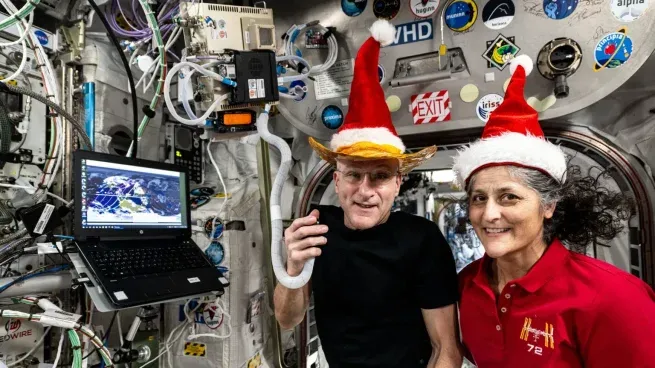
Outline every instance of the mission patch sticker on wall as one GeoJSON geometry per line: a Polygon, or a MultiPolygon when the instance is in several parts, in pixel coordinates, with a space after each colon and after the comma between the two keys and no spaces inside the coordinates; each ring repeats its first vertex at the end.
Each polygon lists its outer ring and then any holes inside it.
{"type": "Polygon", "coordinates": [[[594,50],[595,63],[593,69],[595,71],[599,71],[606,68],[611,69],[619,67],[628,61],[633,51],[633,43],[631,39],[627,34],[627,27],[623,27],[617,31],[604,36],[597,44],[594,50]]]}
{"type": "Polygon", "coordinates": [[[334,105],[328,105],[323,111],[321,116],[324,126],[330,129],[338,129],[342,125],[343,121],[343,114],[342,110],[338,107],[334,105]]]}
{"type": "Polygon", "coordinates": [[[468,30],[475,22],[477,18],[477,4],[472,0],[453,0],[448,6],[445,11],[445,23],[450,29],[456,32],[462,32],[468,30]]]}
{"type": "Polygon", "coordinates": [[[518,53],[520,49],[514,42],[514,37],[506,37],[501,34],[500,33],[494,41],[487,41],[487,49],[482,56],[488,62],[487,64],[488,68],[495,67],[502,71],[518,53]]]}
{"type": "Polygon", "coordinates": [[[367,0],[341,0],[341,4],[342,10],[346,15],[353,17],[360,15],[365,9],[367,4],[367,0]]]}
{"type": "Polygon", "coordinates": [[[416,125],[451,120],[451,103],[447,89],[437,92],[430,92],[411,96],[411,106],[414,123],[416,125]]]}
{"type": "Polygon", "coordinates": [[[400,0],[374,0],[373,6],[373,10],[374,14],[377,18],[382,19],[390,20],[396,17],[400,9],[400,0]]]}
{"type": "Polygon", "coordinates": [[[408,0],[409,5],[411,10],[414,15],[418,17],[425,18],[429,17],[436,12],[439,5],[440,0],[408,0]]]}
{"type": "Polygon", "coordinates": [[[515,13],[514,3],[510,0],[490,0],[484,7],[482,11],[482,18],[485,25],[486,26],[491,29],[496,30],[504,28],[513,20],[515,13]]]}
{"type": "Polygon", "coordinates": [[[648,6],[648,0],[611,0],[610,2],[611,10],[612,14],[620,21],[625,22],[631,22],[639,18],[646,10],[648,6]]]}
{"type": "Polygon", "coordinates": [[[559,20],[564,19],[571,15],[576,9],[578,4],[578,0],[543,0],[543,8],[545,13],[549,18],[559,20]]]}
{"type": "Polygon", "coordinates": [[[488,122],[490,115],[503,101],[503,97],[497,94],[489,94],[482,97],[478,102],[476,108],[476,112],[478,117],[484,122],[488,122]]]}
{"type": "Polygon", "coordinates": [[[216,329],[221,326],[224,318],[224,314],[219,312],[217,307],[214,303],[210,303],[205,306],[203,313],[203,320],[206,326],[211,329],[216,329]]]}

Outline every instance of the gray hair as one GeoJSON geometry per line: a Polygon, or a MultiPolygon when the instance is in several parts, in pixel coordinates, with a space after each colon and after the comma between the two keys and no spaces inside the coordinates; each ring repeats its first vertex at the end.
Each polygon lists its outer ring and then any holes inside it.
{"type": "MultiPolygon", "coordinates": [[[[539,171],[520,167],[510,166],[509,171],[510,176],[518,179],[538,194],[542,209],[549,205],[555,205],[562,197],[561,191],[562,187],[558,182],[551,177],[539,171]]],[[[550,244],[554,237],[556,231],[554,222],[549,219],[544,219],[543,226],[543,239],[546,244],[550,244]]]]}
{"type": "MultiPolygon", "coordinates": [[[[633,216],[635,207],[634,199],[621,192],[614,192],[600,185],[601,178],[609,177],[608,171],[601,168],[598,175],[591,175],[591,170],[598,167],[591,167],[586,174],[582,174],[579,166],[571,165],[567,170],[566,180],[561,183],[553,178],[537,170],[511,166],[507,166],[511,176],[518,179],[538,194],[542,208],[548,205],[555,204],[554,215],[549,219],[544,219],[543,226],[543,238],[547,245],[557,238],[564,242],[577,252],[584,253],[589,244],[603,240],[610,241],[624,230],[626,222],[633,216]]],[[[466,191],[469,196],[475,176],[473,176],[466,191]]],[[[469,201],[465,199],[462,204],[466,209],[469,201]]]]}

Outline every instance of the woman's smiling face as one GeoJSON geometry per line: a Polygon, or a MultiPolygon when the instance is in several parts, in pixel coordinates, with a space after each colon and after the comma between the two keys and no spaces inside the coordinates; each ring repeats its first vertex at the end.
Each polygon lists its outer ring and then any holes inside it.
{"type": "Polygon", "coordinates": [[[544,206],[538,193],[519,179],[512,176],[507,166],[496,166],[487,168],[479,171],[471,178],[469,186],[469,217],[472,225],[483,245],[487,254],[492,258],[499,258],[523,250],[536,242],[542,242],[543,228],[544,219],[551,218],[555,209],[555,205],[544,206]]]}

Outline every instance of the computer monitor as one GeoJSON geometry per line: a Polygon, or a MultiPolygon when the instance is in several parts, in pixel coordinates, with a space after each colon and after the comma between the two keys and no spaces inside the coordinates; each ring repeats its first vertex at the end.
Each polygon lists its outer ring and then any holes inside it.
{"type": "Polygon", "coordinates": [[[125,158],[91,152],[77,151],[75,155],[76,215],[76,232],[83,236],[104,235],[153,235],[177,232],[189,228],[188,197],[188,174],[182,167],[156,162],[140,160],[134,161],[125,158]]]}

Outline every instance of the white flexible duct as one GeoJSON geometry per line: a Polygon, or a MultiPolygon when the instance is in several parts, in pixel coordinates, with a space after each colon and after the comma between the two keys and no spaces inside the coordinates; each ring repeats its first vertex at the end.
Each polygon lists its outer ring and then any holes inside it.
{"type": "Polygon", "coordinates": [[[270,133],[268,127],[270,105],[266,105],[265,109],[259,116],[256,123],[258,133],[263,140],[277,148],[280,152],[281,156],[281,163],[274,180],[270,200],[271,224],[272,229],[271,236],[271,255],[274,272],[276,277],[282,285],[290,289],[297,289],[307,284],[310,279],[313,270],[314,262],[314,258],[309,259],[305,264],[300,275],[294,277],[287,275],[283,249],[284,243],[282,239],[283,235],[283,227],[280,203],[280,199],[284,183],[287,178],[293,162],[290,146],[283,139],[270,133]]]}

